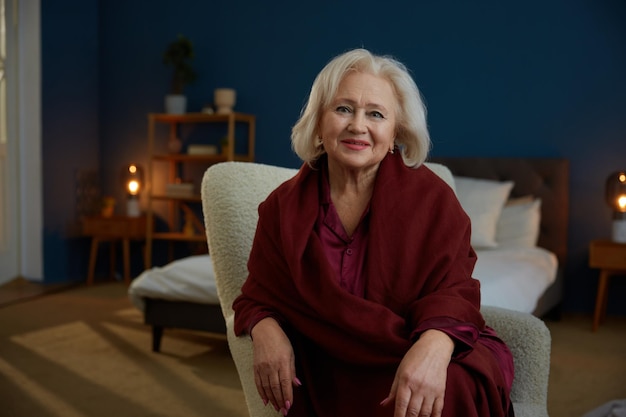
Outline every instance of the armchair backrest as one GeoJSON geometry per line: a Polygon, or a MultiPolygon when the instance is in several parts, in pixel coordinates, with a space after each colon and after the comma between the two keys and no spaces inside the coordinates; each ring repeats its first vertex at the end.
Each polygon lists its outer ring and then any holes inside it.
{"type": "Polygon", "coordinates": [[[247,277],[247,261],[250,252],[258,218],[258,205],[279,185],[296,174],[297,170],[255,163],[241,162],[226,162],[211,166],[204,174],[201,191],[202,195],[204,218],[208,245],[215,271],[217,291],[224,317],[228,318],[233,314],[231,303],[240,294],[240,289],[247,277]]]}

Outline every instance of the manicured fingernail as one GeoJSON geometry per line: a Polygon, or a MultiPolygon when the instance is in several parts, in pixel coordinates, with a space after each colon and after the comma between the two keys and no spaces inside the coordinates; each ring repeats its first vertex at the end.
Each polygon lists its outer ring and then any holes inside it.
{"type": "Polygon", "coordinates": [[[281,412],[284,415],[282,416],[287,416],[288,410],[284,408],[283,409],[282,407],[281,412]]]}
{"type": "Polygon", "coordinates": [[[295,377],[294,379],[297,385],[300,386],[302,385],[301,380],[300,382],[299,378],[295,377]]]}
{"type": "Polygon", "coordinates": [[[289,402],[288,399],[285,403],[285,408],[288,410],[290,410],[291,406],[290,400],[289,402]]]}
{"type": "Polygon", "coordinates": [[[263,401],[264,406],[268,406],[267,405],[269,401],[268,400],[264,398],[263,401]]]}

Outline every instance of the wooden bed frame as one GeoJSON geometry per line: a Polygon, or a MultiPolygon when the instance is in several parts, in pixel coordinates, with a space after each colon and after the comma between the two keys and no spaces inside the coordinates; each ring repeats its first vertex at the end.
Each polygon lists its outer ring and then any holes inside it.
{"type": "MultiPolygon", "coordinates": [[[[550,316],[558,317],[563,294],[564,267],[566,263],[569,196],[569,164],[567,160],[554,158],[446,157],[433,157],[428,161],[440,163],[447,166],[455,176],[463,176],[496,180],[501,181],[512,180],[515,184],[510,196],[517,197],[531,195],[541,199],[541,225],[538,245],[556,254],[559,262],[559,268],[556,281],[551,285],[541,298],[533,314],[539,317],[550,316]]],[[[146,299],[145,323],[152,326],[153,339],[152,346],[153,351],[159,352],[164,328],[179,328],[205,331],[224,334],[226,329],[220,306],[181,301],[168,301],[156,299],[146,299]]]]}
{"type": "Polygon", "coordinates": [[[226,326],[220,305],[203,304],[185,301],[173,301],[151,298],[145,298],[144,324],[152,326],[152,349],[155,353],[160,351],[163,332],[165,328],[174,328],[205,331],[213,333],[226,334],[226,326]]]}

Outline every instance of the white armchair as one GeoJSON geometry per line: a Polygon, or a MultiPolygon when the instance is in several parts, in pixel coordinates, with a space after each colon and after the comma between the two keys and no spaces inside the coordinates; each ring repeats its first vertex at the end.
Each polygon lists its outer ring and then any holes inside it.
{"type": "MultiPolygon", "coordinates": [[[[231,306],[247,276],[247,261],[256,229],[258,204],[277,186],[294,175],[297,170],[247,162],[226,162],[211,166],[205,173],[202,184],[202,200],[208,244],[214,268],[218,293],[227,328],[227,339],[241,382],[250,415],[254,417],[275,417],[276,413],[272,407],[265,407],[257,393],[254,381],[252,365],[252,345],[249,337],[235,337],[233,330],[234,313],[231,306]]],[[[482,311],[488,324],[495,329],[513,352],[516,373],[512,393],[512,399],[517,417],[547,417],[547,390],[550,360],[551,335],[544,323],[533,315],[492,307],[483,307],[482,311]]],[[[428,166],[450,184],[453,177],[446,167],[429,163],[428,166]]]]}

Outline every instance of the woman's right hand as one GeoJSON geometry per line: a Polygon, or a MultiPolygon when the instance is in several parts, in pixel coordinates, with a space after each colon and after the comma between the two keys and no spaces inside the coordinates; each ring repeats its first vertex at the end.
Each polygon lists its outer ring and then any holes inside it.
{"type": "Polygon", "coordinates": [[[254,373],[257,390],[265,405],[270,402],[277,411],[281,411],[283,415],[287,414],[293,403],[293,397],[292,384],[296,386],[302,385],[296,376],[293,348],[290,341],[278,323],[272,318],[268,317],[259,321],[251,330],[254,350],[254,373]]]}

